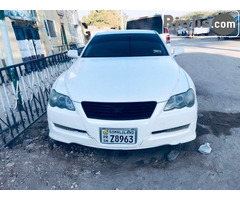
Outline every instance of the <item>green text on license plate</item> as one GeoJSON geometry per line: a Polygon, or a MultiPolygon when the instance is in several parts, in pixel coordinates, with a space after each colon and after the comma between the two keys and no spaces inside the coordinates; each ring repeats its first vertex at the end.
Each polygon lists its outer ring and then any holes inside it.
{"type": "Polygon", "coordinates": [[[135,128],[100,128],[100,137],[101,143],[108,144],[135,144],[137,141],[137,129],[135,128]]]}

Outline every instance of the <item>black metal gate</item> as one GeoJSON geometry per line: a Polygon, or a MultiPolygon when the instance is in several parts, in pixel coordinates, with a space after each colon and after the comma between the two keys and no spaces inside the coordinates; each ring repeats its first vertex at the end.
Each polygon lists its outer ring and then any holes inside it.
{"type": "Polygon", "coordinates": [[[50,90],[53,83],[59,75],[70,67],[74,61],[69,58],[66,53],[66,52],[42,58],[6,67],[0,69],[0,142],[0,148],[4,147],[12,141],[31,125],[44,114],[45,114],[50,90]]]}

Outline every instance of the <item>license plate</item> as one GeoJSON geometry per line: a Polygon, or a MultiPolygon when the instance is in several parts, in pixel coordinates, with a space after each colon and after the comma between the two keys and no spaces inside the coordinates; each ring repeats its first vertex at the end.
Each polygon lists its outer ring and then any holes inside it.
{"type": "Polygon", "coordinates": [[[135,128],[123,128],[125,129],[119,128],[100,128],[100,135],[101,143],[108,144],[135,144],[137,140],[137,129],[135,128]]]}

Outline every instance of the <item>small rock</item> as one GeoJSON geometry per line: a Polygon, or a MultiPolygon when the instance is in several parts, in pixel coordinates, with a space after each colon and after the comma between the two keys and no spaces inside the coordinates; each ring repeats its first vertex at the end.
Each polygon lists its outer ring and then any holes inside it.
{"type": "Polygon", "coordinates": [[[136,165],[141,167],[142,166],[145,164],[144,160],[140,160],[136,162],[136,165]]]}
{"type": "Polygon", "coordinates": [[[53,143],[49,142],[51,143],[48,143],[48,148],[51,150],[53,150],[54,146],[53,148],[53,143]]]}
{"type": "Polygon", "coordinates": [[[156,158],[151,158],[150,163],[158,162],[156,158]]]}
{"type": "Polygon", "coordinates": [[[9,168],[14,166],[16,164],[12,162],[10,163],[9,163],[5,166],[9,168]]]}
{"type": "Polygon", "coordinates": [[[115,190],[119,190],[119,188],[115,188],[115,190]]]}
{"type": "Polygon", "coordinates": [[[25,139],[22,144],[24,146],[26,146],[32,143],[34,141],[31,139],[25,139]]]}
{"type": "Polygon", "coordinates": [[[91,174],[91,171],[87,170],[84,172],[87,174],[91,174]]]}
{"type": "Polygon", "coordinates": [[[212,148],[211,148],[209,143],[208,142],[204,144],[199,147],[198,151],[203,154],[206,155],[210,154],[212,150],[212,148]]]}
{"type": "Polygon", "coordinates": [[[180,153],[180,152],[176,150],[172,150],[167,156],[167,160],[170,162],[176,159],[180,153]]]}
{"type": "Polygon", "coordinates": [[[39,155],[32,155],[32,158],[37,159],[39,159],[39,155]]]}
{"type": "Polygon", "coordinates": [[[30,151],[29,152],[33,150],[34,149],[34,145],[32,144],[30,144],[26,146],[26,150],[30,151]]]}
{"type": "Polygon", "coordinates": [[[96,175],[100,175],[102,173],[100,171],[96,171],[95,174],[96,175]]]}

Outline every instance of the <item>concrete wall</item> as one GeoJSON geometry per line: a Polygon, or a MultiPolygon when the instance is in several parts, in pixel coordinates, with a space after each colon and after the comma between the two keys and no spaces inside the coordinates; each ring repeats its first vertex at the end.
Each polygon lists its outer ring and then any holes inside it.
{"type": "Polygon", "coordinates": [[[38,20],[37,25],[39,27],[39,31],[40,37],[44,51],[46,56],[52,55],[52,48],[54,53],[59,53],[59,49],[55,47],[63,45],[62,44],[61,33],[61,23],[63,23],[67,38],[68,44],[70,39],[70,34],[68,30],[67,22],[65,14],[61,19],[56,10],[46,10],[44,11],[37,11],[37,16],[38,20]],[[56,35],[56,37],[52,37],[47,35],[46,28],[45,30],[44,19],[47,23],[47,20],[52,20],[54,24],[56,35]]]}

